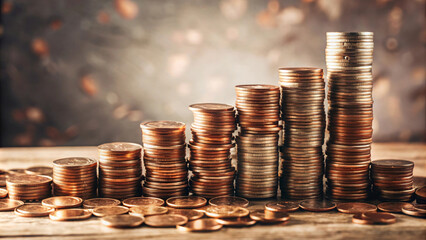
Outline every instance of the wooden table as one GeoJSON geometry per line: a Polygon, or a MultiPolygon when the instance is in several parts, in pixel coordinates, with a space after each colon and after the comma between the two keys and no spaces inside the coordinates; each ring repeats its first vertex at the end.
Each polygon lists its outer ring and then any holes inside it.
{"type": "MultiPolygon", "coordinates": [[[[134,239],[138,238],[165,239],[232,239],[293,239],[297,238],[306,239],[426,239],[426,219],[415,218],[400,214],[396,214],[398,220],[396,224],[375,226],[352,224],[351,215],[337,212],[315,213],[300,211],[291,214],[291,220],[285,225],[258,225],[248,228],[225,228],[213,233],[182,233],[174,229],[141,227],[133,229],[112,229],[101,225],[100,221],[95,217],[85,221],[67,222],[54,222],[46,218],[24,218],[15,216],[13,212],[0,212],[0,238],[18,239],[22,238],[41,239],[134,239]]],[[[57,158],[79,156],[97,158],[97,152],[96,147],[55,147],[51,148],[0,148],[0,169],[19,168],[24,168],[35,165],[50,165],[53,160],[57,158]]],[[[377,143],[373,145],[372,159],[405,159],[415,161],[414,175],[418,177],[416,184],[425,184],[426,174],[426,144],[377,143]]],[[[263,207],[264,202],[252,202],[251,208],[263,207]]]]}

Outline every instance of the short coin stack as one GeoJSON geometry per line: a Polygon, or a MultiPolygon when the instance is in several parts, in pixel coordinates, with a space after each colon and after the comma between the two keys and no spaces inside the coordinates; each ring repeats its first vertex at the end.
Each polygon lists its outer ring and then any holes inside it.
{"type": "Polygon", "coordinates": [[[283,198],[290,199],[304,199],[321,198],[323,195],[323,188],[324,158],[322,147],[324,142],[325,118],[324,102],[325,96],[325,84],[323,76],[323,70],[319,68],[279,68],[279,76],[282,95],[282,116],[284,127],[284,144],[281,148],[282,168],[282,173],[280,181],[280,185],[283,198]]]}
{"type": "Polygon", "coordinates": [[[54,195],[59,196],[72,196],[79,197],[85,199],[94,197],[98,194],[96,193],[97,185],[97,161],[89,158],[76,157],[71,158],[66,158],[58,159],[53,161],[53,181],[54,195]]]}
{"type": "Polygon", "coordinates": [[[280,91],[278,86],[257,84],[255,85],[239,85],[235,87],[236,91],[236,99],[237,117],[240,129],[236,139],[237,145],[238,167],[238,173],[236,183],[236,191],[237,195],[247,198],[269,198],[276,197],[278,182],[278,134],[281,128],[279,127],[280,113],[279,105],[280,99],[280,91]]]}
{"type": "Polygon", "coordinates": [[[36,200],[40,200],[51,196],[51,188],[52,178],[48,176],[36,175],[18,174],[16,175],[12,175],[7,178],[6,183],[9,198],[16,200],[29,200],[27,201],[36,200]]]}
{"type": "Polygon", "coordinates": [[[186,153],[186,142],[185,131],[186,127],[184,123],[172,121],[152,121],[140,124],[142,131],[142,137],[144,149],[144,164],[146,172],[146,178],[143,187],[143,195],[153,197],[165,198],[173,196],[188,195],[188,187],[187,166],[185,157],[186,153]]]}
{"type": "Polygon", "coordinates": [[[371,177],[373,184],[373,188],[374,192],[380,200],[389,201],[412,201],[415,189],[413,185],[413,173],[414,163],[410,161],[404,160],[376,160],[371,162],[371,177]]]}
{"type": "Polygon", "coordinates": [[[193,112],[194,118],[194,122],[191,127],[192,137],[189,145],[190,151],[190,158],[189,165],[193,175],[190,180],[191,191],[196,195],[203,196],[208,198],[217,196],[234,194],[234,183],[235,169],[232,165],[231,161],[230,150],[234,147],[233,140],[233,133],[236,127],[235,114],[234,107],[230,105],[213,103],[190,104],[189,109],[193,112]]]}
{"type": "Polygon", "coordinates": [[[141,178],[142,174],[141,153],[142,146],[134,143],[120,142],[115,142],[111,143],[108,143],[98,146],[98,150],[100,155],[99,164],[99,196],[113,198],[122,199],[141,195],[141,178]]]}
{"type": "Polygon", "coordinates": [[[373,109],[372,88],[373,32],[328,32],[327,37],[326,59],[329,91],[327,96],[329,105],[328,122],[329,139],[327,145],[326,175],[327,179],[327,196],[333,199],[344,200],[363,200],[368,197],[369,187],[368,174],[371,154],[373,109]]]}

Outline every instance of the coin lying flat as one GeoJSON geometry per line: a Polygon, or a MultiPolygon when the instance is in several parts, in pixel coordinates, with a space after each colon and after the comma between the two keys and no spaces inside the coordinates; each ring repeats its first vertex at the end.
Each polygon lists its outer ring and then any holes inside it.
{"type": "Polygon", "coordinates": [[[318,200],[313,199],[309,200],[306,200],[301,202],[299,205],[301,208],[307,211],[317,212],[321,212],[330,211],[336,208],[336,204],[333,202],[326,200],[318,200]]]}
{"type": "Polygon", "coordinates": [[[221,224],[226,226],[233,227],[242,227],[251,226],[255,224],[257,222],[249,217],[242,217],[240,218],[217,218],[216,221],[221,224]]]}
{"type": "Polygon", "coordinates": [[[25,173],[28,174],[39,175],[43,175],[52,176],[53,174],[53,169],[52,167],[44,166],[35,166],[25,169],[25,173]]]}
{"type": "Polygon", "coordinates": [[[210,217],[217,218],[229,218],[244,217],[248,215],[250,213],[248,209],[240,207],[232,206],[208,206],[205,210],[205,214],[210,217]]]}
{"type": "Polygon", "coordinates": [[[40,217],[47,216],[51,213],[55,211],[55,209],[51,207],[40,205],[42,204],[25,204],[16,208],[15,209],[15,214],[22,217],[40,217]]]}
{"type": "Polygon", "coordinates": [[[249,202],[247,199],[239,197],[231,196],[218,196],[220,197],[216,197],[209,200],[209,204],[215,206],[221,206],[225,205],[232,206],[244,207],[248,207],[249,203],[249,202]]]}
{"type": "Polygon", "coordinates": [[[79,207],[82,203],[83,201],[82,199],[78,197],[68,196],[55,196],[57,197],[52,197],[45,199],[42,200],[42,205],[49,207],[56,208],[56,209],[67,208],[79,207]]]}
{"type": "Polygon", "coordinates": [[[424,187],[420,187],[416,190],[415,194],[417,203],[421,204],[425,204],[426,202],[426,186],[422,186],[424,187]]]}
{"type": "Polygon", "coordinates": [[[179,196],[175,197],[172,197],[167,199],[166,202],[168,206],[175,208],[198,208],[203,206],[206,205],[207,201],[205,198],[197,196],[179,196]]]}
{"type": "Polygon", "coordinates": [[[0,199],[0,211],[9,211],[13,210],[17,207],[24,205],[24,202],[19,200],[5,199],[0,199]]]}
{"type": "Polygon", "coordinates": [[[278,202],[272,202],[268,203],[265,205],[265,209],[275,212],[293,212],[298,210],[299,208],[299,202],[291,201],[280,201],[278,202]]]}
{"type": "Polygon", "coordinates": [[[411,204],[406,202],[384,202],[377,205],[377,206],[379,210],[386,212],[400,213],[402,212],[402,208],[406,206],[409,207],[413,204],[411,204]]]}
{"type": "Polygon", "coordinates": [[[199,219],[197,220],[191,221],[186,223],[186,224],[181,225],[177,225],[176,228],[181,231],[190,232],[208,232],[220,230],[223,226],[223,225],[219,223],[214,219],[199,219]]]}
{"type": "Polygon", "coordinates": [[[84,208],[92,208],[101,207],[112,206],[116,206],[120,205],[121,201],[111,198],[94,198],[90,199],[84,200],[83,205],[84,208]]]}
{"type": "Polygon", "coordinates": [[[113,216],[108,216],[101,218],[101,223],[109,227],[118,228],[127,228],[140,226],[144,221],[143,217],[128,215],[111,215],[113,216]]]}
{"type": "Polygon", "coordinates": [[[255,210],[251,212],[250,213],[250,218],[261,223],[274,223],[285,222],[289,220],[290,218],[291,217],[287,214],[289,213],[281,212],[274,212],[267,210],[255,210]]]}
{"type": "Polygon", "coordinates": [[[149,216],[145,218],[145,224],[152,227],[174,227],[178,225],[182,225],[188,222],[188,218],[185,217],[180,215],[166,214],[162,215],[157,215],[149,216]]]}
{"type": "Polygon", "coordinates": [[[129,198],[122,201],[122,204],[125,206],[129,207],[144,206],[148,205],[163,206],[165,202],[162,199],[154,197],[132,197],[134,198],[129,198]]]}
{"type": "Polygon", "coordinates": [[[61,209],[49,214],[49,218],[52,220],[57,221],[79,220],[87,219],[91,217],[92,213],[90,210],[84,209],[61,209]]]}
{"type": "Polygon", "coordinates": [[[407,215],[418,217],[426,218],[426,204],[417,204],[413,205],[407,205],[402,208],[402,212],[407,215]]]}
{"type": "Polygon", "coordinates": [[[0,188],[0,198],[4,198],[8,195],[8,191],[6,189],[0,188]]]}
{"type": "Polygon", "coordinates": [[[97,216],[98,217],[102,217],[114,215],[119,215],[127,213],[130,210],[126,207],[122,206],[103,206],[101,207],[97,207],[92,210],[93,215],[97,216]]]}
{"type": "Polygon", "coordinates": [[[195,209],[183,209],[169,208],[167,213],[170,214],[181,215],[187,217],[189,221],[195,220],[200,218],[204,216],[204,212],[193,210],[195,209]]]}
{"type": "Polygon", "coordinates": [[[354,223],[361,224],[391,224],[396,222],[396,217],[393,215],[389,213],[365,212],[367,213],[358,213],[353,216],[352,220],[354,223]]]}
{"type": "Polygon", "coordinates": [[[141,216],[146,216],[159,215],[164,214],[168,212],[168,208],[160,206],[150,205],[146,205],[148,206],[138,206],[130,208],[130,212],[129,213],[130,215],[141,216]]]}
{"type": "Polygon", "coordinates": [[[352,214],[368,212],[375,212],[377,211],[377,207],[374,205],[366,203],[356,202],[350,202],[346,203],[339,203],[337,206],[337,210],[343,213],[347,213],[352,214]]]}

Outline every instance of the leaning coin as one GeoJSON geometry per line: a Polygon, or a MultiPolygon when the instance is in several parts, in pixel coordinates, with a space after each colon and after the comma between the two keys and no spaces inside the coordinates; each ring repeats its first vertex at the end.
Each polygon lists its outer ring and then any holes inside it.
{"type": "Polygon", "coordinates": [[[0,188],[0,198],[5,198],[7,196],[8,192],[6,189],[0,188]]]}
{"type": "Polygon", "coordinates": [[[93,208],[105,206],[116,206],[120,205],[121,202],[119,200],[111,198],[94,198],[90,199],[84,200],[83,205],[84,208],[93,208]]]}
{"type": "Polygon", "coordinates": [[[377,205],[377,206],[379,210],[386,212],[400,213],[402,212],[402,208],[406,206],[408,207],[413,204],[411,204],[406,202],[384,202],[377,205]]]}
{"type": "Polygon", "coordinates": [[[0,211],[9,211],[13,210],[17,207],[24,205],[24,202],[19,200],[5,199],[0,199],[0,211]]]}
{"type": "Polygon", "coordinates": [[[223,225],[231,227],[242,227],[251,226],[257,223],[256,222],[256,221],[248,217],[243,217],[239,218],[220,218],[216,219],[217,222],[223,225]]]}
{"type": "Polygon", "coordinates": [[[165,207],[157,206],[153,205],[150,205],[146,206],[138,206],[130,208],[130,210],[129,214],[131,215],[140,216],[144,216],[159,215],[167,213],[168,209],[165,207]]]}
{"type": "Polygon", "coordinates": [[[167,199],[166,202],[168,206],[175,208],[198,208],[203,206],[206,205],[207,201],[205,198],[197,196],[179,196],[175,197],[172,197],[167,199]]]}
{"type": "Polygon", "coordinates": [[[78,197],[68,196],[55,196],[57,197],[53,197],[47,198],[42,200],[41,204],[48,207],[52,207],[58,209],[65,208],[69,208],[78,207],[82,204],[83,200],[82,199],[78,197]]]}
{"type": "Polygon", "coordinates": [[[205,210],[205,214],[210,217],[217,218],[227,218],[244,217],[248,215],[250,213],[248,209],[240,207],[232,206],[208,206],[205,210]]]}
{"type": "Polygon", "coordinates": [[[274,223],[285,222],[289,220],[290,218],[291,217],[287,214],[289,213],[281,212],[274,212],[267,210],[255,210],[250,213],[250,218],[254,220],[258,221],[261,223],[274,223]]]}
{"type": "Polygon", "coordinates": [[[249,201],[247,199],[239,197],[231,196],[218,196],[220,197],[215,197],[209,200],[209,204],[215,206],[221,206],[226,205],[231,206],[246,207],[249,205],[249,201]]]}
{"type": "Polygon", "coordinates": [[[51,207],[44,206],[40,204],[25,204],[16,208],[15,209],[15,214],[22,217],[38,217],[47,216],[51,213],[55,211],[55,209],[51,207]]]}
{"type": "Polygon", "coordinates": [[[143,217],[127,215],[111,215],[113,216],[108,216],[101,218],[101,223],[109,227],[118,228],[125,228],[136,227],[140,225],[144,222],[144,218],[143,217]]]}
{"type": "Polygon", "coordinates": [[[195,220],[200,218],[204,216],[204,212],[193,210],[195,209],[183,209],[169,208],[167,213],[169,214],[173,214],[180,215],[187,217],[189,221],[195,220]]]}
{"type": "Polygon", "coordinates": [[[188,222],[188,220],[186,217],[179,215],[169,214],[166,214],[162,215],[157,215],[149,216],[145,218],[145,224],[152,227],[174,227],[178,225],[182,225],[188,222]]]}
{"type": "Polygon", "coordinates": [[[97,216],[98,217],[102,217],[114,215],[119,215],[127,213],[130,210],[126,207],[122,206],[104,206],[102,207],[97,207],[92,210],[93,215],[97,216]]]}
{"type": "Polygon", "coordinates": [[[265,205],[265,209],[275,212],[293,212],[298,210],[299,208],[299,204],[298,202],[290,201],[281,201],[277,202],[272,202],[268,203],[265,205]]]}
{"type": "Polygon", "coordinates": [[[164,205],[164,200],[163,200],[159,198],[151,197],[131,197],[133,198],[129,198],[122,201],[122,204],[127,207],[132,207],[149,205],[153,205],[160,206],[164,205]]]}
{"type": "Polygon", "coordinates": [[[309,199],[311,200],[306,200],[301,202],[299,205],[301,208],[307,211],[318,212],[322,212],[329,211],[333,210],[336,206],[337,205],[333,202],[327,200],[323,200],[309,199]]]}
{"type": "Polygon", "coordinates": [[[220,230],[223,226],[223,225],[219,223],[214,219],[210,219],[206,218],[204,219],[200,219],[193,221],[187,222],[186,224],[180,225],[176,225],[176,228],[181,231],[190,232],[207,232],[220,230]]]}
{"type": "Polygon", "coordinates": [[[337,210],[343,213],[348,213],[352,214],[368,212],[375,212],[377,211],[377,207],[375,205],[366,203],[356,202],[349,202],[345,203],[341,203],[337,204],[337,210]]]}
{"type": "Polygon", "coordinates": [[[79,220],[87,219],[91,217],[92,213],[90,210],[84,209],[61,209],[49,214],[49,218],[52,220],[57,221],[79,220]]]}

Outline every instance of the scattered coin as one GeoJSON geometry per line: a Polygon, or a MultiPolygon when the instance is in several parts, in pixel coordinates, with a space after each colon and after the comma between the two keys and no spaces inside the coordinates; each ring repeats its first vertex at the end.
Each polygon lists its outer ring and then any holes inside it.
{"type": "Polygon", "coordinates": [[[199,219],[197,220],[191,221],[186,223],[186,224],[181,225],[177,225],[176,228],[181,231],[190,232],[208,232],[220,230],[223,226],[223,225],[219,223],[214,219],[199,219]]]}
{"type": "Polygon", "coordinates": [[[200,218],[204,216],[204,212],[193,210],[195,209],[183,209],[169,208],[167,213],[169,214],[180,215],[187,217],[189,221],[195,220],[200,218]]]}
{"type": "Polygon", "coordinates": [[[53,169],[52,167],[44,166],[32,166],[34,167],[30,167],[24,170],[26,174],[41,175],[52,176],[53,174],[53,169]]]}
{"type": "Polygon", "coordinates": [[[117,206],[121,204],[121,203],[119,200],[111,198],[93,198],[85,200],[84,199],[83,206],[84,208],[88,208],[92,209],[98,207],[100,207],[105,206],[103,207],[110,206],[117,206]]]}
{"type": "Polygon", "coordinates": [[[402,208],[405,206],[410,207],[412,204],[405,202],[384,202],[377,205],[378,209],[385,212],[400,213],[402,212],[402,208]]]}
{"type": "Polygon", "coordinates": [[[336,204],[333,202],[326,200],[321,200],[312,199],[303,201],[299,204],[300,208],[301,208],[307,211],[317,212],[321,212],[330,211],[336,208],[336,204]]]}
{"type": "Polygon", "coordinates": [[[129,198],[122,201],[122,204],[125,206],[129,207],[144,206],[148,205],[163,206],[165,202],[165,201],[159,198],[153,197],[132,197],[134,198],[129,198]]]}
{"type": "Polygon", "coordinates": [[[24,205],[24,202],[19,200],[7,199],[0,199],[0,211],[9,211],[13,210],[17,207],[24,205]]]}
{"type": "Polygon", "coordinates": [[[389,213],[365,212],[367,213],[358,213],[353,216],[352,220],[354,223],[361,224],[391,224],[396,222],[396,217],[393,215],[389,213]]]}
{"type": "Polygon", "coordinates": [[[168,212],[168,208],[160,206],[151,205],[148,205],[144,206],[140,206],[132,207],[130,208],[130,212],[129,214],[137,216],[144,216],[159,215],[164,214],[168,212]]]}
{"type": "Polygon", "coordinates": [[[293,212],[298,210],[299,208],[299,202],[291,201],[280,201],[278,202],[272,202],[268,203],[265,205],[265,209],[275,212],[293,212]]]}
{"type": "Polygon", "coordinates": [[[0,188],[0,198],[4,198],[8,195],[8,191],[6,189],[0,188]]]}
{"type": "Polygon", "coordinates": [[[402,208],[402,212],[407,215],[424,218],[426,218],[426,204],[417,204],[413,205],[407,205],[402,208]]]}
{"type": "Polygon", "coordinates": [[[113,216],[108,216],[101,218],[101,223],[109,227],[118,228],[127,228],[140,226],[144,221],[143,217],[128,215],[111,215],[113,216]]]}
{"type": "Polygon", "coordinates": [[[103,206],[101,207],[97,207],[92,210],[93,215],[97,216],[98,217],[102,217],[114,215],[119,215],[127,213],[130,210],[126,207],[122,206],[103,206]]]}
{"type": "Polygon", "coordinates": [[[368,212],[375,212],[377,211],[377,207],[375,205],[366,203],[356,202],[350,202],[346,203],[341,203],[337,204],[337,210],[343,213],[348,213],[352,214],[368,212]]]}
{"type": "Polygon", "coordinates": [[[167,199],[166,202],[168,206],[175,208],[198,208],[203,206],[206,205],[207,201],[205,198],[198,196],[178,196],[176,197],[172,197],[167,199]]]}
{"type": "Polygon", "coordinates": [[[289,214],[284,212],[274,212],[267,210],[255,210],[251,212],[250,213],[250,218],[261,223],[274,223],[285,222],[289,220],[290,218],[289,214]]]}
{"type": "Polygon", "coordinates": [[[40,217],[47,216],[51,213],[55,211],[55,209],[51,207],[40,205],[42,204],[25,204],[16,208],[15,209],[15,214],[22,217],[40,217]]]}
{"type": "Polygon", "coordinates": [[[209,201],[209,204],[215,206],[221,206],[226,205],[230,206],[247,207],[249,206],[249,201],[246,199],[241,197],[229,196],[221,196],[213,198],[212,197],[209,201]]]}
{"type": "Polygon", "coordinates": [[[233,227],[242,227],[251,226],[255,224],[257,222],[249,217],[242,217],[240,218],[217,218],[216,221],[221,224],[226,226],[233,227]]]}
{"type": "Polygon", "coordinates": [[[45,199],[43,199],[41,203],[45,206],[54,208],[58,209],[65,208],[71,208],[78,207],[82,204],[83,200],[82,199],[78,197],[68,196],[55,196],[57,197],[52,197],[45,199]]]}
{"type": "Polygon", "coordinates": [[[145,224],[152,227],[174,227],[178,225],[182,225],[188,222],[188,218],[184,217],[186,216],[169,214],[165,214],[163,215],[157,215],[149,216],[145,218],[145,224]]]}
{"type": "Polygon", "coordinates": [[[424,186],[419,188],[418,188],[415,193],[416,198],[416,202],[419,204],[425,204],[426,202],[426,186],[424,186]]]}
{"type": "Polygon", "coordinates": [[[244,217],[248,215],[250,213],[248,209],[240,207],[234,206],[228,206],[224,205],[226,206],[208,206],[205,210],[205,214],[210,217],[217,218],[229,218],[244,217]]]}
{"type": "Polygon", "coordinates": [[[49,218],[52,220],[57,221],[79,220],[87,219],[91,217],[92,213],[90,210],[84,209],[59,209],[61,210],[57,210],[54,212],[49,214],[49,218]]]}

